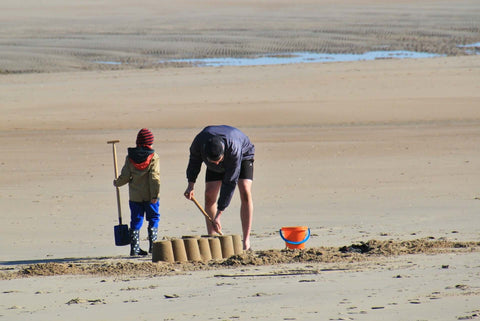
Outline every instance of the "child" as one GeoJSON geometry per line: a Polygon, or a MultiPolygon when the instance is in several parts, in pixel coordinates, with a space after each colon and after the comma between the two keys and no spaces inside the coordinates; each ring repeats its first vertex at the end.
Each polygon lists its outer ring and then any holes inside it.
{"type": "Polygon", "coordinates": [[[144,214],[148,223],[149,253],[153,252],[152,251],[153,242],[157,240],[158,228],[158,224],[160,219],[159,208],[160,172],[159,157],[152,147],[154,136],[150,130],[143,128],[138,132],[135,148],[128,148],[128,153],[120,175],[114,182],[114,186],[119,187],[129,183],[129,205],[131,212],[130,232],[131,244],[130,256],[143,255],[147,255],[148,253],[140,248],[140,242],[139,233],[143,223],[144,214]]]}

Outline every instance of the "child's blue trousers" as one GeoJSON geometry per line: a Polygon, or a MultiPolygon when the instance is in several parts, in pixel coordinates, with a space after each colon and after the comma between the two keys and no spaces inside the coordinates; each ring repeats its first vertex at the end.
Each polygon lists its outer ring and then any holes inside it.
{"type": "Polygon", "coordinates": [[[144,217],[149,223],[148,227],[153,228],[158,228],[160,218],[159,207],[159,203],[158,199],[156,203],[146,202],[137,202],[129,201],[129,204],[131,212],[131,217],[130,228],[133,230],[139,230],[142,226],[144,217]]]}

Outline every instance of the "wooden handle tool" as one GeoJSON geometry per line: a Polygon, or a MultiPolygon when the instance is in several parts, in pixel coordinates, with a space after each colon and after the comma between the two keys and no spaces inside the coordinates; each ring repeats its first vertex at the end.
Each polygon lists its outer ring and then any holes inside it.
{"type": "MultiPolygon", "coordinates": [[[[196,199],[192,195],[192,200],[205,217],[213,224],[213,220],[206,212],[196,199]]],[[[224,234],[220,231],[219,230],[219,235],[223,235],[224,234]]]]}
{"type": "MultiPolygon", "coordinates": [[[[117,161],[116,148],[115,144],[119,142],[119,140],[110,140],[112,141],[107,141],[108,144],[112,144],[112,148],[114,167],[114,176],[116,180],[118,177],[118,170],[117,161]]],[[[116,187],[117,204],[118,212],[118,216],[119,224],[122,225],[121,203],[120,200],[120,191],[118,187],[116,187]]]]}

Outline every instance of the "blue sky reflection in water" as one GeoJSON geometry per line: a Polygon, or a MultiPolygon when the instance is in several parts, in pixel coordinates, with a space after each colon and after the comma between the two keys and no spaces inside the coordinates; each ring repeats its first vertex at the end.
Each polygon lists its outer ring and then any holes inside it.
{"type": "Polygon", "coordinates": [[[468,54],[473,55],[480,55],[480,42],[476,43],[475,43],[464,45],[459,45],[458,47],[467,49],[464,51],[468,54]]]}
{"type": "MultiPolygon", "coordinates": [[[[255,57],[245,58],[234,58],[228,57],[193,59],[182,59],[162,60],[157,63],[166,63],[173,62],[188,63],[200,67],[205,67],[212,66],[216,67],[225,66],[248,66],[269,65],[288,64],[307,63],[330,62],[359,61],[363,61],[379,59],[393,59],[424,58],[443,57],[447,55],[434,54],[422,52],[402,51],[373,51],[361,54],[324,54],[308,52],[299,52],[259,55],[255,57]]],[[[469,55],[480,55],[480,43],[474,43],[465,45],[458,45],[459,48],[465,48],[465,53],[469,55]]],[[[93,61],[93,63],[109,65],[121,65],[124,63],[117,61],[93,61]]]]}
{"type": "Polygon", "coordinates": [[[298,52],[292,53],[274,54],[249,58],[215,58],[193,59],[180,59],[164,61],[162,62],[183,62],[190,63],[197,66],[204,67],[212,66],[216,67],[225,66],[249,66],[266,65],[287,64],[306,63],[329,62],[356,61],[382,59],[395,59],[418,58],[428,58],[444,56],[442,55],[428,53],[405,51],[373,51],[362,54],[323,54],[307,52],[298,52]]]}

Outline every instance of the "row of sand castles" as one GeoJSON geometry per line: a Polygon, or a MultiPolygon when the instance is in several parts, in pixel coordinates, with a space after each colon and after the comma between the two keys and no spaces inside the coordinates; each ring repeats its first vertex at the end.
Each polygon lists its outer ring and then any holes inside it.
{"type": "Polygon", "coordinates": [[[242,240],[240,235],[228,235],[214,236],[209,235],[205,236],[184,236],[181,238],[175,238],[157,241],[153,242],[152,257],[152,262],[158,262],[160,261],[169,262],[205,261],[216,260],[230,257],[243,252],[243,247],[242,240]]]}

